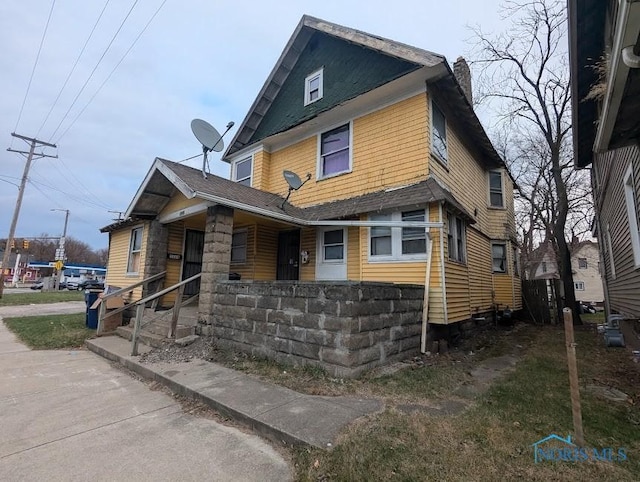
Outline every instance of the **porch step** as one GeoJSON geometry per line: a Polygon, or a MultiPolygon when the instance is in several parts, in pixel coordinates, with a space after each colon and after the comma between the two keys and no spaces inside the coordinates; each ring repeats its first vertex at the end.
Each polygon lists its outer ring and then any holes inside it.
{"type": "MultiPolygon", "coordinates": [[[[139,341],[151,347],[160,347],[170,339],[167,336],[170,330],[172,314],[172,310],[162,311],[156,311],[150,308],[144,310],[143,321],[143,327],[140,332],[139,341]]],[[[197,306],[186,306],[181,308],[175,335],[176,339],[195,334],[195,327],[197,324],[197,306]]],[[[120,336],[130,341],[132,339],[134,319],[132,319],[130,325],[116,328],[116,333],[120,336]]]]}
{"type": "MultiPolygon", "coordinates": [[[[151,333],[145,330],[141,330],[139,334],[139,342],[151,347],[157,348],[162,346],[169,340],[164,336],[151,333]]],[[[130,324],[126,326],[121,326],[116,328],[116,334],[121,337],[129,341],[131,341],[133,337],[133,328],[130,324]]]]}

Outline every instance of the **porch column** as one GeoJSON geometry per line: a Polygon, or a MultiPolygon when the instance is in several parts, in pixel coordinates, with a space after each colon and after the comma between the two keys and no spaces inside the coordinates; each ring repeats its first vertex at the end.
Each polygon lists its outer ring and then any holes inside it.
{"type": "MultiPolygon", "coordinates": [[[[156,220],[152,220],[146,225],[147,233],[146,253],[144,265],[144,279],[166,270],[168,246],[168,227],[156,220]]],[[[158,282],[151,283],[148,287],[144,289],[143,298],[154,292],[158,291],[159,283],[163,283],[163,279],[158,282]]]]}
{"type": "Polygon", "coordinates": [[[216,283],[220,281],[228,280],[231,255],[234,210],[225,206],[217,205],[208,208],[206,222],[200,288],[198,311],[198,334],[208,335],[212,334],[213,291],[216,283]]]}

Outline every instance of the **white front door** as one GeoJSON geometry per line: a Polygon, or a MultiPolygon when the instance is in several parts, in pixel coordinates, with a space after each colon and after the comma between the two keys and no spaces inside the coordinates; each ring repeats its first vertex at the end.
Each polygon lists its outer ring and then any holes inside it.
{"type": "Polygon", "coordinates": [[[327,228],[319,228],[317,233],[316,272],[316,280],[347,280],[347,228],[341,228],[329,227],[327,228]]]}

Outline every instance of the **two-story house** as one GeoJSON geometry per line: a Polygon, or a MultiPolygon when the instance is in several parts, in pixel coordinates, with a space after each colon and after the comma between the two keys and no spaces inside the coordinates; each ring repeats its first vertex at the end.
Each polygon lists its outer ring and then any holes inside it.
{"type": "Polygon", "coordinates": [[[640,40],[640,3],[628,0],[616,1],[570,0],[568,4],[574,148],[576,163],[579,168],[590,168],[595,210],[594,233],[598,238],[602,253],[605,301],[608,313],[617,313],[629,319],[640,319],[640,149],[638,145],[640,137],[640,123],[638,97],[640,86],[640,40]]]}
{"type": "Polygon", "coordinates": [[[461,58],[451,70],[444,56],[304,15],[222,158],[230,164],[230,180],[157,158],[127,210],[127,220],[102,229],[110,234],[110,252],[107,281],[121,287],[166,270],[165,287],[202,271],[201,284],[188,287],[187,292],[200,291],[200,317],[207,317],[210,290],[231,273],[243,280],[321,282],[343,287],[355,281],[426,285],[425,317],[436,337],[447,335],[456,324],[507,307],[516,310],[522,308],[513,203],[514,182],[472,109],[469,68],[461,58]],[[286,170],[310,181],[292,192],[283,174],[286,170]]]}

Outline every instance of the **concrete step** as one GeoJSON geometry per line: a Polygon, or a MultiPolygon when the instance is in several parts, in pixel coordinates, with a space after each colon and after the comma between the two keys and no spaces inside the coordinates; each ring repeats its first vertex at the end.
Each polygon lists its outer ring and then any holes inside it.
{"type": "MultiPolygon", "coordinates": [[[[170,340],[164,336],[158,335],[147,331],[143,329],[139,332],[138,342],[153,348],[161,347],[170,340]]],[[[133,327],[130,325],[125,326],[117,327],[116,334],[126,340],[131,341],[133,336],[133,327]]]]}

